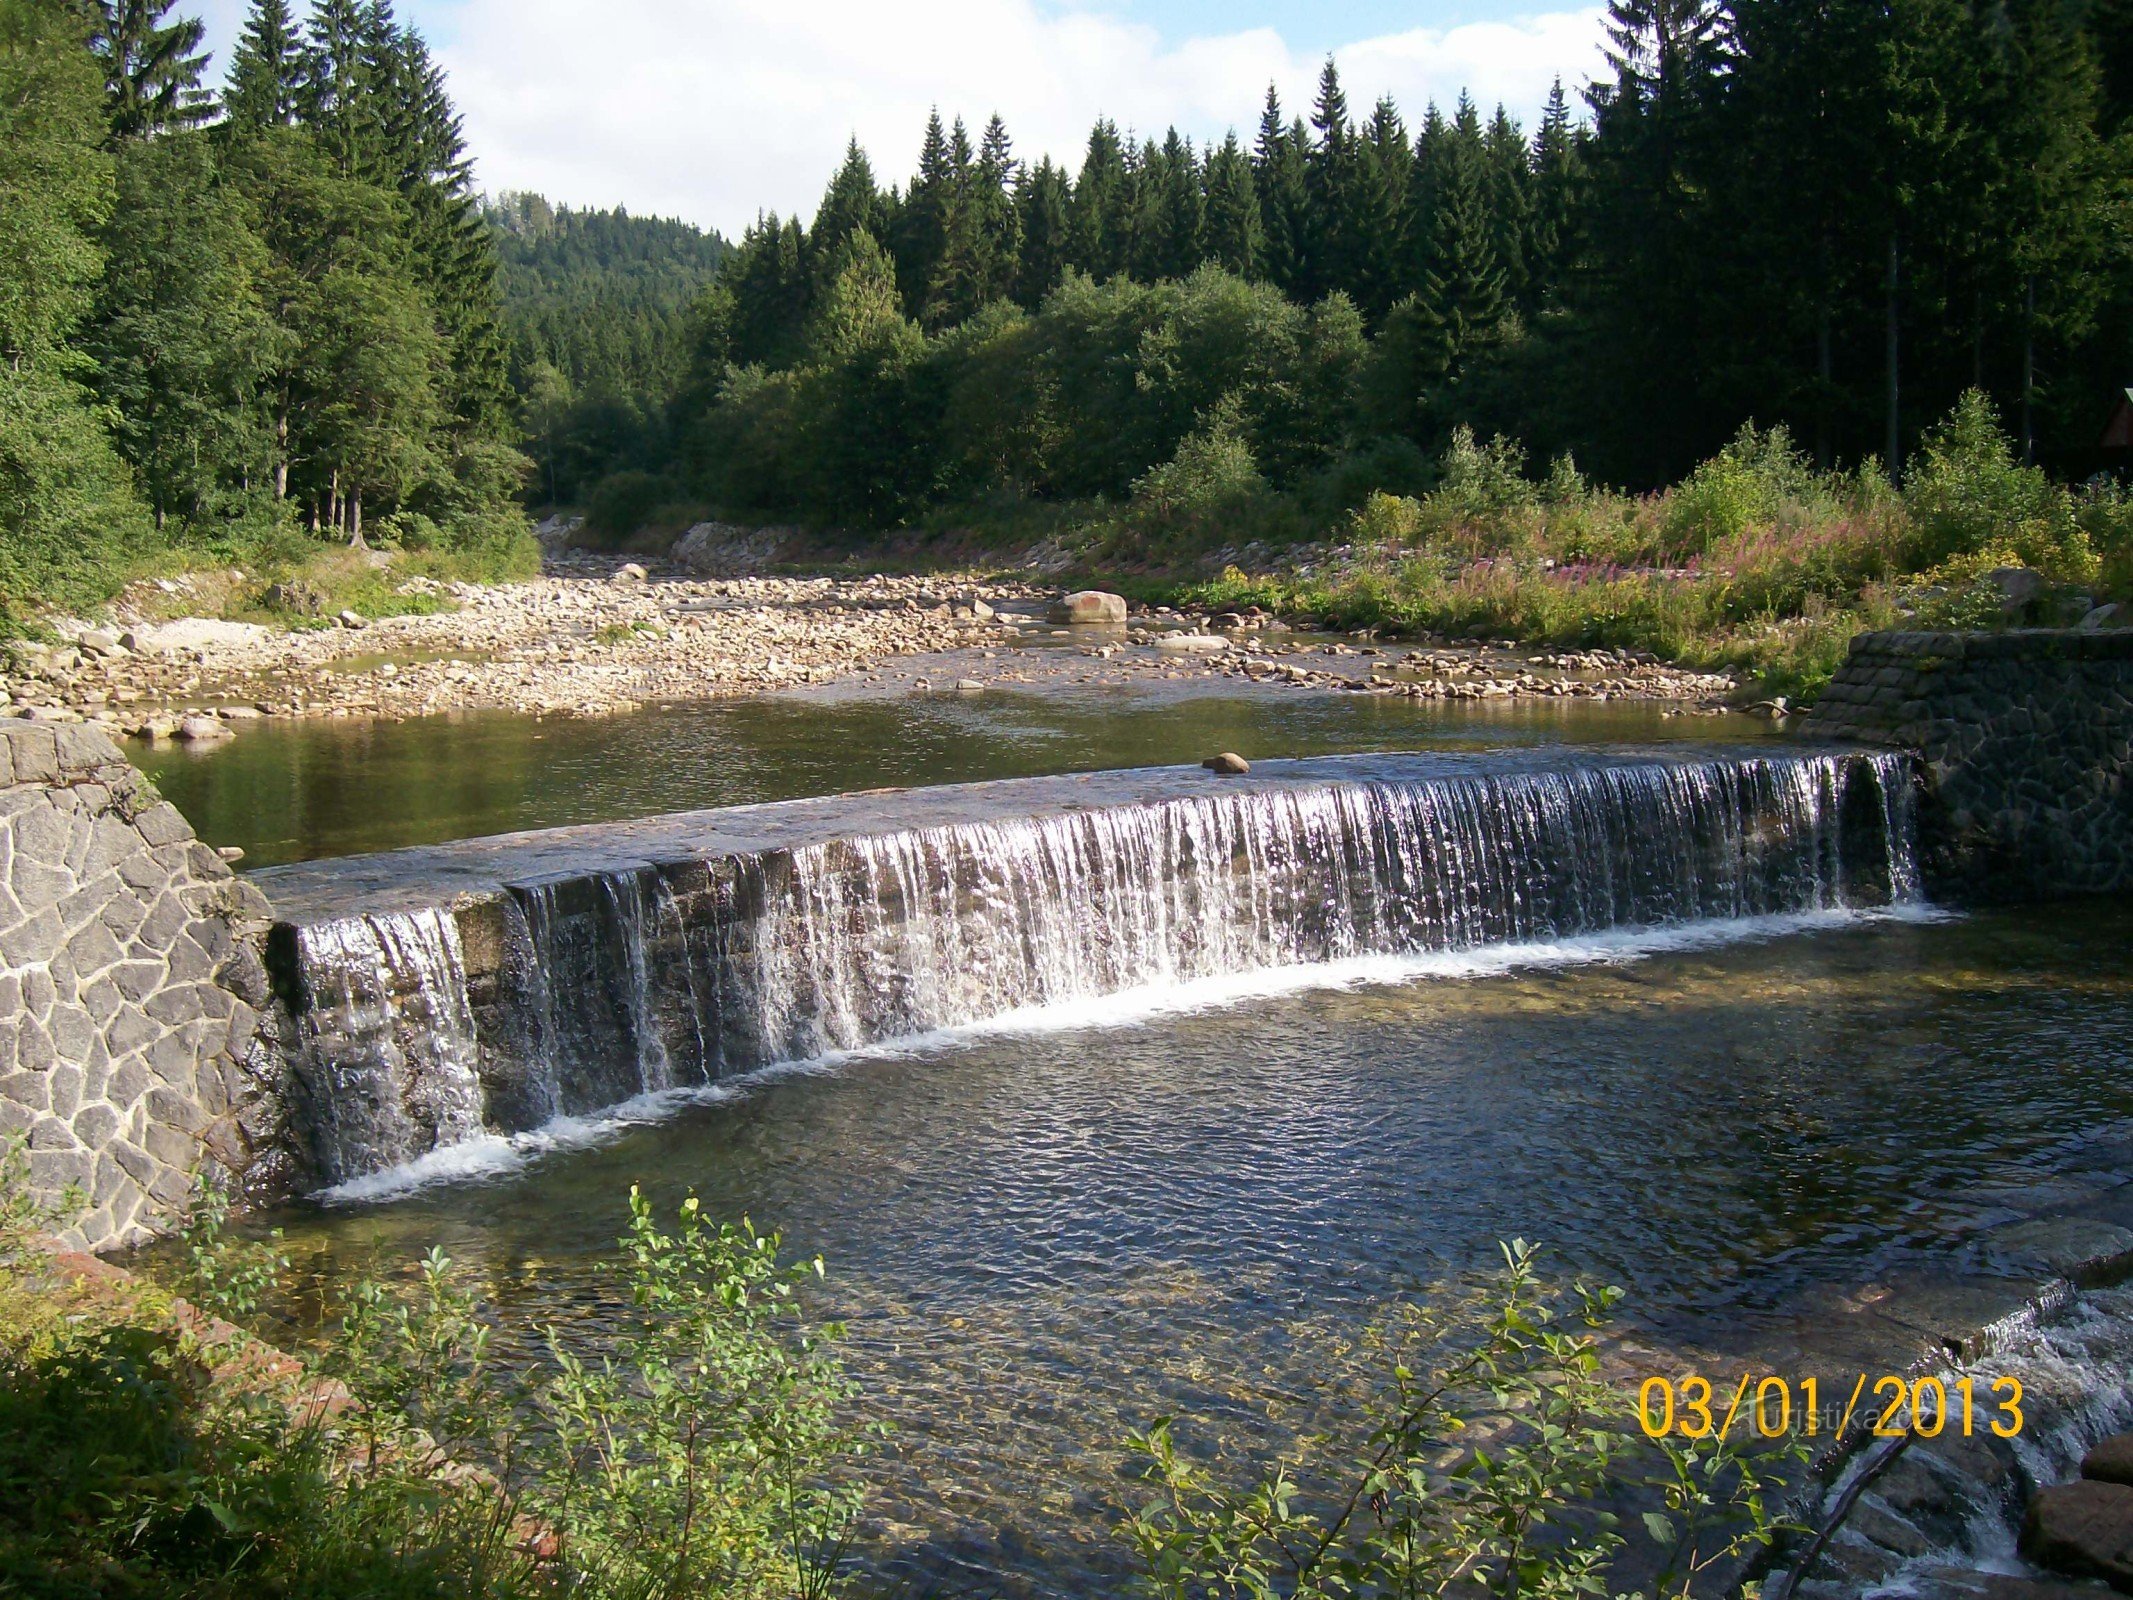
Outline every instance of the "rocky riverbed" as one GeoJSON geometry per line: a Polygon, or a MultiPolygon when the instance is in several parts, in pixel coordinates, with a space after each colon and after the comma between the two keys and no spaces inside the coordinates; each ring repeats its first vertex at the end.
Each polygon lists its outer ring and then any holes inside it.
{"type": "Polygon", "coordinates": [[[57,620],[60,643],[23,647],[0,687],[17,716],[56,721],[89,720],[138,737],[215,739],[258,717],[412,717],[461,708],[583,715],[832,683],[905,692],[977,693],[995,685],[1231,679],[1284,688],[1452,699],[1539,697],[1664,700],[1712,710],[1739,691],[1733,678],[1669,668],[1651,657],[1616,651],[1527,651],[1507,645],[1401,642],[1301,633],[1257,611],[1211,615],[1142,608],[1118,623],[1062,626],[1053,620],[1059,591],[1025,582],[902,576],[708,578],[576,552],[557,557],[539,579],[513,584],[433,586],[426,592],[449,609],[374,620],[347,613],[323,626],[288,630],[201,617],[168,618],[170,585],[122,598],[107,618],[57,620]]]}

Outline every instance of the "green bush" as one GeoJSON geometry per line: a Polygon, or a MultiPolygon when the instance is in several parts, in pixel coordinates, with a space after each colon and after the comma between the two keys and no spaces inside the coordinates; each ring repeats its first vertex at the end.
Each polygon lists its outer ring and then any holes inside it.
{"type": "Polygon", "coordinates": [[[1176,535],[1220,535],[1266,496],[1267,484],[1242,433],[1237,408],[1225,402],[1205,425],[1185,437],[1170,460],[1146,471],[1134,484],[1133,509],[1146,524],[1176,535]]]}
{"type": "Polygon", "coordinates": [[[1663,524],[1671,548],[1679,555],[1695,555],[1725,540],[1736,538],[1753,525],[1774,523],[1788,509],[1816,500],[1820,486],[1810,463],[1794,448],[1788,431],[1781,426],[1759,431],[1751,421],[1712,459],[1703,463],[1667,496],[1663,524]]]}
{"type": "Polygon", "coordinates": [[[1783,1528],[1771,1510],[1770,1491],[1799,1453],[1780,1449],[1758,1458],[1720,1440],[1647,1439],[1619,1390],[1601,1377],[1598,1335],[1621,1291],[1577,1285],[1555,1292],[1539,1279],[1529,1245],[1505,1245],[1505,1268],[1494,1282],[1443,1309],[1408,1302],[1361,1341],[1360,1397],[1338,1428],[1301,1441],[1272,1469],[1238,1479],[1179,1449],[1174,1420],[1164,1417],[1131,1441],[1156,1492],[1125,1524],[1151,1592],[1163,1600],[1353,1600],[1353,1596],[1500,1595],[1568,1597],[1609,1593],[1609,1564],[1628,1544],[1612,1506],[1627,1502],[1643,1509],[1635,1525],[1656,1559],[1655,1595],[1685,1595],[1699,1575],[1770,1542],[1783,1528]]]}
{"type": "Polygon", "coordinates": [[[1978,390],[1967,391],[1948,418],[1925,436],[1919,461],[1905,482],[1903,496],[1911,525],[1910,560],[1920,571],[1967,560],[1971,565],[2022,564],[2062,581],[2083,582],[2096,576],[2096,556],[2071,498],[2039,469],[2018,464],[1989,399],[1978,390]]]}

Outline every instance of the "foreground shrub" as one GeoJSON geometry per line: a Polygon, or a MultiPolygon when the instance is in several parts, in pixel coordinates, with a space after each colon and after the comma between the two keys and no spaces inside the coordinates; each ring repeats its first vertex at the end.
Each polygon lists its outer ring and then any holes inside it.
{"type": "Polygon", "coordinates": [[[1339,1430],[1303,1441],[1269,1471],[1234,1480],[1179,1451],[1172,1419],[1161,1419],[1131,1442],[1157,1492],[1125,1525],[1152,1592],[1166,1600],[1352,1600],[1353,1596],[1562,1596],[1620,1593],[1612,1565],[1630,1546],[1611,1504],[1636,1503],[1642,1548],[1632,1553],[1653,1595],[1686,1595],[1698,1580],[1764,1547],[1782,1530],[1769,1498],[1781,1472],[1801,1456],[1783,1449],[1756,1458],[1720,1441],[1647,1440],[1618,1389],[1601,1378],[1598,1334],[1621,1291],[1576,1285],[1554,1293],[1538,1277],[1533,1249],[1520,1241],[1504,1247],[1505,1269],[1479,1295],[1439,1309],[1408,1303],[1361,1341],[1364,1394],[1339,1430]]]}
{"type": "Polygon", "coordinates": [[[1919,462],[1905,485],[1904,500],[1911,524],[1911,562],[1921,571],[1970,557],[1972,565],[2022,564],[2064,581],[2084,582],[2096,574],[2095,554],[2070,497],[2036,468],[2019,465],[1989,400],[1978,390],[1967,391],[1949,417],[1925,437],[1919,462]]]}

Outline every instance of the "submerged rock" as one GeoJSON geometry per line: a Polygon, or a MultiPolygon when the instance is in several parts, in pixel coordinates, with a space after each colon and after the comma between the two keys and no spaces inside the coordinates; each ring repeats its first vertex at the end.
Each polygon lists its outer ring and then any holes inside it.
{"type": "Polygon", "coordinates": [[[1231,647],[1231,640],[1220,636],[1196,634],[1173,634],[1159,637],[1153,641],[1156,651],[1168,654],[1217,655],[1226,653],[1231,647]]]}
{"type": "Polygon", "coordinates": [[[190,716],[182,719],[175,731],[177,738],[190,742],[203,742],[229,737],[231,729],[219,718],[203,716],[190,716]]]}

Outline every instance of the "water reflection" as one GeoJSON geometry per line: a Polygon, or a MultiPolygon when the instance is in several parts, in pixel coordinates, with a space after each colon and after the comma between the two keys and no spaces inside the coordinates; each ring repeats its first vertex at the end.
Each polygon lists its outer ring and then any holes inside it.
{"type": "Polygon", "coordinates": [[[1665,716],[1658,704],[1549,701],[1451,703],[1278,691],[1242,694],[1096,688],[915,697],[785,696],[664,707],[615,717],[571,719],[486,711],[394,722],[318,720],[258,724],[216,747],[136,747],[135,758],[211,844],[242,846],[252,867],[510,831],[866,789],[1198,761],[1217,750],[1234,750],[1250,759],[1450,746],[1767,738],[1770,725],[1748,717],[1665,716]]]}

